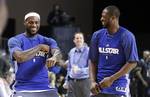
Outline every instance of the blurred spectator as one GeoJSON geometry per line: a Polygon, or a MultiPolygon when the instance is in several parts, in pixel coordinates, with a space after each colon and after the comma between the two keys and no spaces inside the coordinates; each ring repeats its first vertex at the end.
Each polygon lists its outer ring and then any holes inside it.
{"type": "Polygon", "coordinates": [[[150,71],[149,73],[150,69],[150,52],[149,50],[145,50],[144,52],[143,50],[143,59],[142,57],[140,61],[139,61],[137,66],[135,66],[137,67],[133,69],[131,73],[131,83],[130,87],[131,89],[131,93],[132,97],[150,97],[150,85],[149,87],[150,79],[150,71]]]}
{"type": "Polygon", "coordinates": [[[61,74],[57,75],[56,82],[56,87],[58,88],[58,92],[60,96],[61,97],[65,97],[65,96],[67,92],[66,88],[65,90],[63,86],[63,85],[65,81],[65,75],[64,77],[63,73],[59,73],[61,74]]]}
{"type": "Polygon", "coordinates": [[[146,97],[150,97],[150,53],[146,60],[146,65],[145,63],[146,67],[145,65],[146,71],[146,78],[145,78],[147,82],[148,86],[147,88],[146,86],[146,97]]]}
{"type": "Polygon", "coordinates": [[[72,48],[69,53],[68,56],[67,73],[66,80],[63,86],[64,88],[68,89],[67,93],[67,97],[90,97],[90,86],[89,73],[88,58],[89,48],[87,44],[86,44],[84,40],[84,36],[82,32],[78,32],[74,34],[74,38],[73,41],[75,45],[76,46],[72,48]]]}
{"type": "Polygon", "coordinates": [[[13,70],[11,67],[6,61],[3,57],[0,57],[0,97],[11,97],[9,96],[13,93],[12,92],[10,88],[10,85],[13,81],[14,77],[13,79],[13,72],[12,74],[13,70]]]}
{"type": "Polygon", "coordinates": [[[4,0],[0,0],[0,37],[2,33],[4,28],[5,28],[5,27],[7,20],[8,16],[8,12],[6,4],[6,1],[4,0]]]}
{"type": "Polygon", "coordinates": [[[144,63],[146,62],[147,63],[148,56],[150,55],[150,51],[149,50],[145,50],[144,52],[143,50],[143,59],[142,57],[141,62],[145,62],[144,63]]]}
{"type": "Polygon", "coordinates": [[[55,73],[54,73],[50,71],[48,71],[48,75],[50,83],[50,86],[53,88],[55,88],[56,82],[56,77],[55,73]]]}
{"type": "Polygon", "coordinates": [[[2,35],[3,31],[5,28],[7,22],[8,16],[8,12],[6,2],[6,0],[0,0],[0,49],[2,47],[2,43],[3,39],[2,41],[2,35]]]}
{"type": "Polygon", "coordinates": [[[50,12],[47,19],[47,23],[51,26],[60,26],[69,25],[73,23],[75,19],[66,13],[60,6],[61,5],[56,4],[55,5],[54,4],[51,12],[50,12]]]}
{"type": "MultiPolygon", "coordinates": [[[[50,84],[58,89],[59,96],[61,97],[65,97],[65,95],[67,91],[67,90],[63,88],[64,80],[65,82],[65,77],[67,72],[65,66],[61,67],[62,65],[61,66],[57,65],[56,65],[53,67],[49,68],[49,77],[51,78],[50,83],[50,84]]],[[[60,63],[56,63],[59,64],[64,64],[64,62],[60,63]]]]}

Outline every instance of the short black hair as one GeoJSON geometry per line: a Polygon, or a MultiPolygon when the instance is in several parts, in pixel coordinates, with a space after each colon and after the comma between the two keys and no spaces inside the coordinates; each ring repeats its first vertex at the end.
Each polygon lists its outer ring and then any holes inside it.
{"type": "Polygon", "coordinates": [[[109,12],[107,13],[111,16],[116,16],[118,19],[120,16],[120,11],[118,7],[114,5],[111,5],[104,8],[109,12]]]}

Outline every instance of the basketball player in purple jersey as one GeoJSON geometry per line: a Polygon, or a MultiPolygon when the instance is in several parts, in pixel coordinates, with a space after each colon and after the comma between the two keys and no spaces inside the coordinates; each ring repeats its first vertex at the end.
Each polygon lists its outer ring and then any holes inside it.
{"type": "Polygon", "coordinates": [[[92,83],[91,84],[91,90],[93,94],[93,97],[129,97],[129,82],[130,82],[128,74],[136,65],[138,60],[138,54],[136,45],[136,41],[134,36],[130,31],[123,27],[119,25],[119,19],[120,13],[119,9],[115,6],[111,5],[113,6],[107,6],[102,12],[101,21],[104,28],[103,28],[99,30],[94,33],[91,40],[89,56],[90,58],[90,62],[91,62],[89,66],[90,68],[90,78],[92,83]]]}
{"type": "Polygon", "coordinates": [[[25,32],[24,32],[9,39],[8,44],[9,49],[10,53],[11,60],[14,67],[15,67],[15,71],[16,77],[13,87],[14,91],[14,93],[13,97],[59,97],[55,88],[51,88],[51,86],[49,86],[48,71],[48,69],[46,68],[54,66],[55,62],[59,60],[61,55],[59,49],[55,40],[54,39],[45,37],[37,33],[38,30],[40,26],[40,16],[38,13],[34,12],[29,12],[31,13],[26,14],[24,18],[25,32]],[[47,56],[52,55],[49,57],[47,56]]]}

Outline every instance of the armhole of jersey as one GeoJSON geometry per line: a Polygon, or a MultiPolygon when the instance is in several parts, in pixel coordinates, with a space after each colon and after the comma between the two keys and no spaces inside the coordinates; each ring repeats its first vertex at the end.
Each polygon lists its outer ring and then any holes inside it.
{"type": "Polygon", "coordinates": [[[123,37],[125,36],[126,30],[121,33],[121,38],[120,36],[121,40],[121,45],[123,49],[123,39],[124,41],[123,37]]]}
{"type": "Polygon", "coordinates": [[[17,73],[18,69],[18,65],[16,60],[12,62],[14,62],[14,67],[15,75],[17,73]]]}

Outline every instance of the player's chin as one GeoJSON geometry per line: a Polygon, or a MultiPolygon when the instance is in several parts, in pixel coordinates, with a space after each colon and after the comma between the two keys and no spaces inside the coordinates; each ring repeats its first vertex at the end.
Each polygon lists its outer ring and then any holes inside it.
{"type": "Polygon", "coordinates": [[[38,28],[32,28],[30,29],[31,33],[36,33],[38,30],[38,28]]]}
{"type": "Polygon", "coordinates": [[[103,21],[102,23],[102,26],[105,27],[106,27],[106,25],[103,21]]]}
{"type": "Polygon", "coordinates": [[[31,33],[32,35],[36,35],[37,34],[37,30],[32,30],[31,33]]]}

